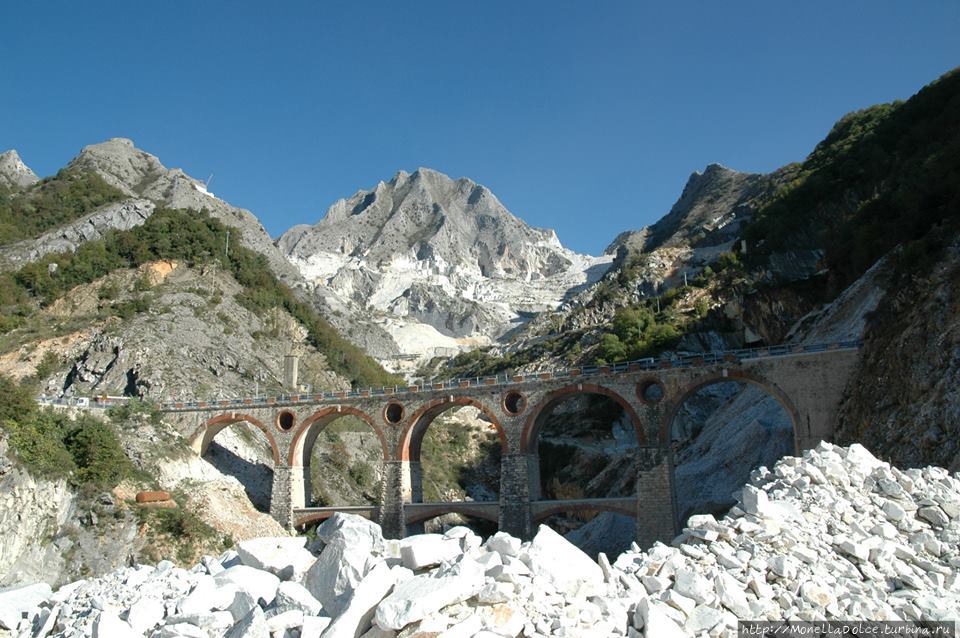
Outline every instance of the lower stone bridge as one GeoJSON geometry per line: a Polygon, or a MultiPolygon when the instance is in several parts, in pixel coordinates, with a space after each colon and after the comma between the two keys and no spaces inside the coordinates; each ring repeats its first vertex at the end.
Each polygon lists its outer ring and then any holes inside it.
{"type": "MultiPolygon", "coordinates": [[[[456,502],[409,502],[404,505],[404,523],[407,528],[445,514],[459,514],[499,524],[500,501],[458,501],[456,502]]],[[[634,517],[638,516],[637,508],[638,502],[635,497],[622,497],[618,498],[597,498],[530,501],[531,522],[535,525],[550,516],[558,513],[611,511],[634,517]]],[[[372,520],[379,520],[381,509],[379,505],[368,505],[364,506],[342,506],[294,508],[294,527],[302,527],[309,524],[325,520],[337,512],[346,512],[360,515],[372,520]]]]}
{"type": "Polygon", "coordinates": [[[220,430],[244,422],[262,431],[271,446],[274,470],[270,513],[290,529],[326,517],[333,511],[353,511],[378,520],[387,536],[402,537],[408,525],[445,513],[457,512],[497,522],[501,530],[528,539],[536,521],[558,511],[608,510],[636,515],[638,543],[672,539],[677,530],[671,439],[672,424],[683,401],[703,387],[720,382],[738,381],[760,387],[779,402],[793,424],[794,452],[800,452],[833,437],[837,411],[858,356],[859,341],[812,345],[794,345],[711,353],[696,356],[519,375],[449,381],[412,386],[305,395],[287,395],[208,402],[167,402],[160,407],[189,437],[193,449],[202,456],[220,430]],[[603,395],[620,405],[631,421],[639,449],[635,475],[636,495],[628,499],[587,499],[568,501],[541,501],[538,449],[540,431],[553,408],[570,397],[583,394],[603,395]],[[501,451],[500,493],[498,502],[422,503],[421,447],[426,431],[439,415],[462,406],[473,406],[481,412],[498,434],[501,451]],[[347,414],[360,419],[375,433],[382,451],[384,466],[381,500],[377,506],[309,508],[311,452],[321,431],[347,414]]]}

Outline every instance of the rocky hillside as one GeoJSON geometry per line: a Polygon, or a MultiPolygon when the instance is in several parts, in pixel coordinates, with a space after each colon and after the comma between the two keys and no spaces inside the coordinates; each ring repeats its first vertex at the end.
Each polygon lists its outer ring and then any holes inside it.
{"type": "Polygon", "coordinates": [[[455,180],[435,171],[421,168],[411,174],[402,171],[369,191],[361,191],[332,205],[322,220],[313,226],[296,226],[279,237],[278,246],[316,288],[317,295],[336,296],[324,302],[360,320],[371,320],[389,333],[393,344],[371,344],[374,356],[387,361],[396,355],[418,357],[447,354],[495,341],[532,314],[556,308],[571,290],[598,279],[609,259],[585,257],[563,248],[552,231],[532,228],[511,214],[488,189],[465,178],[455,180]]]}
{"type": "Polygon", "coordinates": [[[135,147],[133,141],[125,138],[114,138],[105,142],[87,146],[68,164],[67,169],[93,172],[131,198],[147,199],[166,208],[205,210],[226,225],[239,231],[236,238],[245,246],[265,256],[273,272],[284,281],[293,284],[297,282],[297,273],[276,249],[272,240],[257,217],[249,211],[235,207],[220,199],[208,191],[204,182],[191,177],[179,169],[168,169],[153,155],[135,147]]]}
{"type": "Polygon", "coordinates": [[[867,344],[862,365],[851,387],[850,396],[840,413],[839,441],[862,441],[883,457],[902,467],[916,467],[932,459],[953,471],[960,471],[960,235],[955,235],[929,271],[904,277],[891,285],[873,315],[866,331],[867,344]],[[906,416],[912,426],[905,428],[900,425],[906,416]]]}
{"type": "MultiPolygon", "coordinates": [[[[318,388],[344,388],[392,381],[378,365],[343,338],[274,274],[269,257],[250,248],[263,238],[281,271],[293,272],[249,213],[230,207],[204,193],[200,185],[121,139],[87,148],[59,174],[27,186],[0,187],[0,380],[31,396],[123,395],[145,403],[177,397],[225,398],[286,391],[282,368],[283,356],[293,350],[301,356],[300,382],[318,388]],[[205,203],[205,211],[166,207],[205,203]]],[[[0,472],[3,493],[16,494],[23,507],[5,509],[1,517],[0,571],[3,584],[36,576],[52,582],[113,569],[132,557],[175,556],[184,563],[196,552],[258,533],[281,533],[276,523],[250,505],[267,506],[260,496],[270,487],[269,455],[255,433],[238,427],[219,434],[205,462],[188,453],[183,432],[130,412],[98,419],[38,412],[31,402],[0,420],[0,445],[5,460],[0,472]],[[120,473],[89,475],[98,462],[75,443],[81,432],[99,432],[120,473]],[[150,512],[132,501],[138,491],[159,489],[174,492],[174,509],[150,512]],[[32,492],[49,493],[52,500],[33,499],[32,492]]],[[[6,409],[11,398],[6,391],[0,404],[6,409]]]]}
{"type": "Polygon", "coordinates": [[[551,636],[680,638],[690,636],[736,636],[738,621],[898,620],[952,623],[960,611],[960,478],[936,466],[903,472],[876,459],[860,445],[843,448],[824,444],[800,457],[786,457],[769,471],[758,472],[739,492],[737,507],[721,520],[705,515],[690,517],[683,533],[669,546],[658,543],[645,552],[634,548],[611,561],[603,554],[595,561],[543,525],[529,543],[501,533],[483,541],[465,527],[393,541],[384,540],[377,526],[359,517],[338,514],[319,527],[316,542],[307,547],[305,538],[263,538],[248,541],[216,558],[208,555],[189,572],[166,562],[120,569],[102,578],[71,583],[54,592],[43,583],[0,593],[0,628],[58,636],[85,635],[118,637],[215,635],[261,637],[287,634],[330,638],[365,636],[409,637],[418,636],[536,638],[551,636]]]}

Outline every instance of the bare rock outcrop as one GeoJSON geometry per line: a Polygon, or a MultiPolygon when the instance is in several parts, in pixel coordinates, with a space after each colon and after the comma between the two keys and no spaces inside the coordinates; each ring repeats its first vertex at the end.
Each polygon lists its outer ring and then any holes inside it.
{"type": "Polygon", "coordinates": [[[143,224],[155,210],[156,206],[152,201],[145,199],[130,199],[106,205],[78,220],[45,233],[36,239],[24,240],[0,248],[0,267],[14,269],[53,253],[73,251],[84,242],[101,239],[108,230],[126,230],[143,224]]]}
{"type": "Polygon", "coordinates": [[[0,153],[0,186],[20,188],[28,187],[39,181],[38,176],[24,163],[15,149],[0,153]]]}

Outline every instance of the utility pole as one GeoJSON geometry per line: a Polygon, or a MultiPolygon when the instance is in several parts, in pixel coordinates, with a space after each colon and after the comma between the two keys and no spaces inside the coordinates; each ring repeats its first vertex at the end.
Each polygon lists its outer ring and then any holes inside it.
{"type": "Polygon", "coordinates": [[[225,256],[228,260],[229,256],[229,247],[230,231],[228,230],[226,231],[225,250],[225,256]]]}

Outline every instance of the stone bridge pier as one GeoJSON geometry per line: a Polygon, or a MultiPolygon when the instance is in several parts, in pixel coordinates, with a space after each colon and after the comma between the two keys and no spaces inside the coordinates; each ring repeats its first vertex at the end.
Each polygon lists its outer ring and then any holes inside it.
{"type": "Polygon", "coordinates": [[[306,396],[289,396],[210,403],[166,404],[162,407],[189,439],[194,450],[201,456],[219,431],[239,422],[258,428],[270,444],[274,468],[271,515],[289,529],[324,518],[336,511],[354,511],[378,521],[387,537],[403,537],[410,526],[442,513],[458,512],[497,521],[500,529],[526,540],[534,533],[534,522],[555,511],[606,510],[625,512],[637,517],[637,542],[645,547],[657,540],[669,542],[678,531],[671,438],[672,423],[685,399],[713,382],[738,381],[759,386],[781,404],[793,424],[795,453],[814,446],[821,440],[832,440],[838,406],[858,355],[857,347],[822,348],[814,352],[790,350],[782,354],[741,359],[729,355],[708,360],[697,358],[678,365],[665,361],[654,369],[633,364],[618,369],[606,367],[513,377],[454,381],[415,387],[306,396]],[[633,426],[638,447],[635,475],[636,494],[627,499],[579,499],[575,501],[541,501],[538,437],[553,408],[571,397],[586,394],[604,395],[621,406],[633,426]],[[475,406],[498,434],[501,450],[500,496],[497,503],[422,503],[421,445],[426,431],[443,412],[465,406],[475,406]],[[362,420],[375,433],[383,454],[383,477],[380,503],[371,506],[310,508],[310,457],[318,436],[327,426],[348,415],[362,420]]]}

